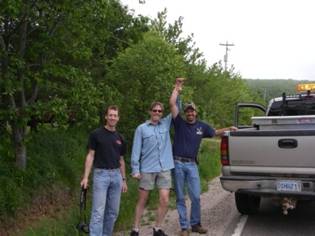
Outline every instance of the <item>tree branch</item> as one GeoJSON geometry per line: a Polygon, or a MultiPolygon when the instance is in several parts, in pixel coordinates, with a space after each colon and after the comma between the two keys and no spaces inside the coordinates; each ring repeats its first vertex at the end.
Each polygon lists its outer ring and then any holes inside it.
{"type": "Polygon", "coordinates": [[[0,35],[0,46],[3,51],[6,51],[6,47],[4,39],[2,35],[0,35]]]}
{"type": "MultiPolygon", "coordinates": [[[[18,21],[13,29],[12,27],[10,31],[7,26],[9,25],[7,23],[8,21],[6,17],[5,20],[6,18],[5,23],[5,27],[7,30],[6,29],[7,34],[6,35],[10,40],[11,36],[15,35],[15,34],[18,30],[22,24],[28,16],[29,12],[27,11],[25,11],[23,15],[21,17],[19,23],[18,21]]],[[[33,6],[34,8],[36,4],[36,0],[32,1],[24,1],[26,2],[25,5],[28,3],[31,6],[27,9],[33,9],[33,6]]]]}
{"type": "Polygon", "coordinates": [[[62,20],[64,16],[65,15],[59,14],[57,18],[50,30],[48,30],[48,35],[51,36],[54,34],[57,28],[57,27],[62,20]]]}
{"type": "Polygon", "coordinates": [[[14,109],[16,109],[16,105],[15,101],[14,96],[10,94],[9,96],[11,104],[11,107],[14,109]]]}
{"type": "Polygon", "coordinates": [[[33,92],[31,97],[27,102],[28,104],[32,104],[35,103],[36,100],[38,96],[39,87],[37,82],[35,81],[33,85],[33,90],[32,88],[33,92]]]}
{"type": "Polygon", "coordinates": [[[0,56],[1,64],[1,70],[3,78],[7,71],[8,63],[8,55],[7,48],[5,42],[5,41],[2,35],[0,37],[0,45],[3,51],[1,58],[0,56]]]}
{"type": "MultiPolygon", "coordinates": [[[[20,35],[19,50],[19,54],[20,58],[24,58],[25,56],[26,49],[27,35],[27,28],[28,24],[27,17],[28,19],[29,10],[28,6],[25,6],[25,10],[26,14],[25,20],[23,21],[21,26],[20,29],[20,35]]],[[[24,107],[26,106],[25,90],[24,85],[25,87],[24,81],[25,79],[22,71],[19,68],[18,75],[19,79],[21,83],[21,91],[20,96],[21,94],[21,106],[24,107]]]]}

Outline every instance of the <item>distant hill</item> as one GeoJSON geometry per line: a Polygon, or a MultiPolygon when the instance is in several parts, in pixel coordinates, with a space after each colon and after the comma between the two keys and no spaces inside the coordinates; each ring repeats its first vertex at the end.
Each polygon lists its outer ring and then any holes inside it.
{"type": "Polygon", "coordinates": [[[268,79],[245,79],[250,89],[255,93],[255,92],[262,98],[267,102],[268,101],[272,98],[277,97],[281,97],[283,92],[284,92],[288,95],[297,93],[296,92],[296,84],[301,83],[310,83],[310,82],[314,83],[314,81],[305,81],[289,79],[285,80],[286,79],[276,79],[272,80],[268,79]]]}

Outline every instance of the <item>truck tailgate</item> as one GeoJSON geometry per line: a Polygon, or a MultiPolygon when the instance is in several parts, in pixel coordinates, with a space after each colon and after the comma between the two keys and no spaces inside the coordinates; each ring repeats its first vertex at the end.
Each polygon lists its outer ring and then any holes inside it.
{"type": "Polygon", "coordinates": [[[229,155],[231,166],[280,167],[294,167],[298,168],[300,167],[315,168],[315,130],[273,130],[269,131],[259,130],[244,131],[240,130],[235,132],[230,132],[229,143],[229,155]]]}

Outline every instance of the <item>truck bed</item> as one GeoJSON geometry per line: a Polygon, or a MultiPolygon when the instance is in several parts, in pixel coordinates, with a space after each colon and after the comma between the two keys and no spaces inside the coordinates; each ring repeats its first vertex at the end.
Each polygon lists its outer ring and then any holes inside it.
{"type": "Polygon", "coordinates": [[[272,167],[298,167],[315,168],[315,129],[293,130],[241,130],[230,133],[229,144],[230,162],[231,166],[241,166],[272,167]]]}

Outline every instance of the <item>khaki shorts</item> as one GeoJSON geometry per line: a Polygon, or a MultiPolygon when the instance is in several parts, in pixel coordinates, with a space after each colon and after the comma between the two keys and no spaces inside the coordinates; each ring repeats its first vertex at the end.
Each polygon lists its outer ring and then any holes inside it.
{"type": "Polygon", "coordinates": [[[168,171],[164,171],[155,173],[141,173],[141,177],[140,181],[139,186],[140,189],[149,190],[153,190],[155,185],[160,189],[170,189],[172,186],[171,172],[169,169],[168,171]]]}

